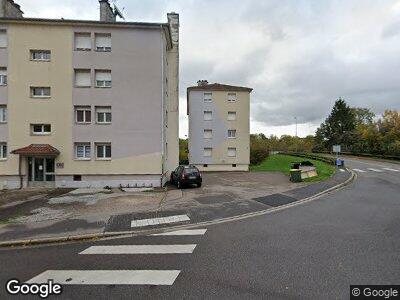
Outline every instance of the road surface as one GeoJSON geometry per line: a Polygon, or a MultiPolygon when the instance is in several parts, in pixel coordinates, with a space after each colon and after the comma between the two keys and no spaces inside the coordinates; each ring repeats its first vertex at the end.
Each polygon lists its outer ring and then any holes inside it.
{"type": "Polygon", "coordinates": [[[358,173],[358,179],[354,184],[334,193],[308,203],[270,214],[232,222],[219,224],[165,235],[134,237],[101,241],[37,247],[19,250],[0,250],[0,299],[18,299],[22,296],[8,296],[4,288],[8,279],[17,278],[22,281],[39,282],[52,278],[64,285],[60,299],[180,299],[185,298],[198,299],[348,299],[350,284],[400,284],[400,165],[368,160],[351,159],[346,161],[346,166],[358,173]]]}

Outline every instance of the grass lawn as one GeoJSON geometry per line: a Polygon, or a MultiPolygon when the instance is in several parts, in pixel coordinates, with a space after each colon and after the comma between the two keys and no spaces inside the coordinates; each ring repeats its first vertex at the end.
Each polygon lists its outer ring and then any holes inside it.
{"type": "Polygon", "coordinates": [[[305,179],[304,182],[313,182],[325,180],[331,177],[335,172],[335,167],[326,163],[309,159],[290,156],[286,155],[277,154],[271,155],[263,162],[259,165],[249,167],[252,172],[271,171],[280,171],[286,175],[290,175],[290,169],[291,163],[296,162],[307,161],[311,161],[317,169],[318,176],[316,177],[305,179]]]}

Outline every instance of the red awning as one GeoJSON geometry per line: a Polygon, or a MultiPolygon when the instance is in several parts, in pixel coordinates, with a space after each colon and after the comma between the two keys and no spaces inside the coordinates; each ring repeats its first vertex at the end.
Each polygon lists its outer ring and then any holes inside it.
{"type": "Polygon", "coordinates": [[[46,144],[32,144],[28,146],[23,148],[17,149],[11,152],[13,154],[17,154],[27,156],[36,156],[34,155],[43,156],[58,156],[60,153],[60,151],[50,145],[46,144]]]}

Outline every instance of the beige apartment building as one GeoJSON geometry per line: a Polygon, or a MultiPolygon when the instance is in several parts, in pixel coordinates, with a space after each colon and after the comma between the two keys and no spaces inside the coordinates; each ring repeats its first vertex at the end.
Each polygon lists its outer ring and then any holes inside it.
{"type": "Polygon", "coordinates": [[[251,88],[220,84],[216,83],[209,85],[207,81],[201,80],[197,86],[192,86],[187,89],[187,93],[189,124],[189,163],[196,166],[202,171],[248,171],[250,162],[250,98],[251,88]]]}
{"type": "Polygon", "coordinates": [[[178,166],[179,150],[179,103],[178,99],[179,83],[179,15],[174,13],[168,14],[168,23],[119,22],[115,19],[120,12],[111,6],[108,0],[100,0],[100,21],[23,18],[21,8],[11,0],[0,0],[0,188],[18,188],[30,186],[80,187],[161,186],[168,180],[170,172],[178,166]]]}

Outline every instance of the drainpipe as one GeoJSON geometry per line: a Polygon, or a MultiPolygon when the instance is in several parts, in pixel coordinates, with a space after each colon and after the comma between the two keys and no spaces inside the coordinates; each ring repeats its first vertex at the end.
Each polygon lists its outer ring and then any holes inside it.
{"type": "Polygon", "coordinates": [[[22,167],[22,158],[20,154],[19,157],[19,168],[18,166],[19,171],[20,183],[20,188],[18,189],[22,190],[23,188],[23,182],[22,167]]]}
{"type": "Polygon", "coordinates": [[[162,103],[161,116],[161,130],[162,136],[161,140],[162,146],[161,144],[162,156],[162,169],[161,174],[160,185],[161,189],[163,186],[164,168],[165,156],[164,158],[165,153],[164,149],[165,145],[165,139],[164,135],[165,133],[164,114],[164,108],[165,110],[164,103],[165,103],[164,98],[165,97],[164,92],[164,86],[165,82],[164,75],[165,70],[164,69],[164,53],[163,32],[163,28],[161,24],[160,26],[160,30],[161,50],[161,69],[162,67],[161,74],[161,83],[162,81],[161,88],[162,103]]]}

